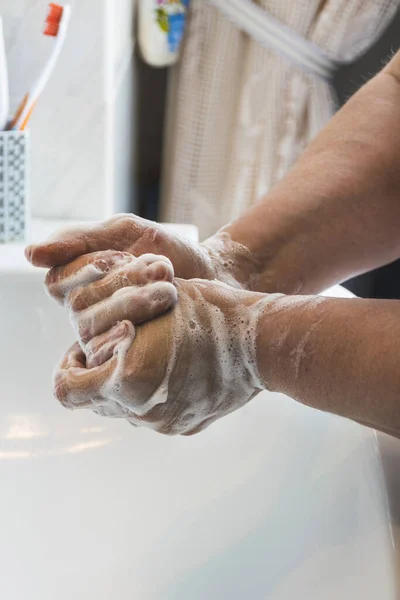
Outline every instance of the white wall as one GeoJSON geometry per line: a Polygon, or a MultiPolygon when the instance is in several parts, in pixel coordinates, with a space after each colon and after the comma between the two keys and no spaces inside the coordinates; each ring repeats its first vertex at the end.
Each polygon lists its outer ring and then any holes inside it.
{"type": "MultiPolygon", "coordinates": [[[[68,37],[55,73],[35,111],[30,125],[32,137],[32,203],[34,216],[54,218],[72,217],[82,219],[101,219],[118,210],[130,210],[132,183],[127,176],[131,155],[126,132],[132,129],[132,108],[130,104],[132,82],[127,84],[132,78],[133,16],[133,0],[72,0],[73,13],[68,37]],[[126,129],[122,136],[116,130],[118,109],[118,123],[125,123],[126,129]],[[124,184],[115,185],[120,176],[124,184]]],[[[49,0],[0,0],[0,13],[4,16],[7,52],[9,61],[12,104],[16,106],[38,73],[51,47],[52,41],[41,34],[49,0]]]]}

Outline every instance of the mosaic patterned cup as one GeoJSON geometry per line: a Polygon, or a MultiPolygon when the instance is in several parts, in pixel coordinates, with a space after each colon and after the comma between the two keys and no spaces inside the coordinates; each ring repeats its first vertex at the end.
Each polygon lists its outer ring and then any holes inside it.
{"type": "Polygon", "coordinates": [[[23,241],[26,235],[28,199],[29,188],[28,184],[29,172],[29,133],[17,131],[15,132],[0,132],[0,243],[23,241]]]}

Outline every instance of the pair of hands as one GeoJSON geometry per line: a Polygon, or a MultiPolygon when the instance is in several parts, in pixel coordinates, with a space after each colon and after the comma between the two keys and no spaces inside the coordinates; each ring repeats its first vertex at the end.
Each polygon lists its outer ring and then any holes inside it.
{"type": "Polygon", "coordinates": [[[251,256],[241,247],[232,243],[225,234],[220,234],[204,245],[191,243],[146,220],[121,214],[103,224],[85,230],[62,233],[43,245],[28,247],[26,256],[34,265],[51,268],[45,281],[49,294],[67,307],[78,341],[68,352],[56,370],[54,383],[56,396],[66,408],[90,408],[101,415],[126,418],[134,425],[145,425],[165,434],[191,434],[199,432],[217,419],[247,403],[264,386],[258,375],[256,360],[256,336],[257,322],[265,304],[265,296],[244,290],[240,282],[246,279],[246,270],[251,269],[251,256]]]}

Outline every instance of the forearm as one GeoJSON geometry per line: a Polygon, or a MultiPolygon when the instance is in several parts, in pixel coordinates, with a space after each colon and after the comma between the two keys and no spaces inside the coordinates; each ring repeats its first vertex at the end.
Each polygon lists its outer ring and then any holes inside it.
{"type": "Polygon", "coordinates": [[[257,343],[257,356],[260,374],[269,389],[284,393],[309,406],[353,419],[400,438],[400,302],[352,299],[337,299],[303,296],[277,296],[265,310],[259,324],[257,343]]]}
{"type": "Polygon", "coordinates": [[[251,269],[242,270],[239,276],[244,284],[256,290],[267,292],[300,293],[316,293],[333,284],[391,261],[400,256],[400,96],[400,53],[380,73],[364,86],[335,116],[311,144],[288,174],[261,202],[224,230],[232,239],[250,250],[252,260],[251,269]]]}

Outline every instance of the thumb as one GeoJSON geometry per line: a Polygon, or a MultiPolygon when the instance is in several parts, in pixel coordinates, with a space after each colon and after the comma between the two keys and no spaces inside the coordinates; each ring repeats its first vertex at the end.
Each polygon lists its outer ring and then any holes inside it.
{"type": "Polygon", "coordinates": [[[82,255],[103,250],[123,250],[139,238],[146,226],[146,222],[138,217],[123,214],[117,215],[111,219],[102,223],[86,224],[84,226],[61,230],[57,232],[49,239],[42,243],[28,246],[25,251],[26,258],[33,266],[50,268],[58,265],[62,265],[82,255]]]}
{"type": "Polygon", "coordinates": [[[69,350],[56,369],[53,380],[55,398],[64,406],[71,410],[83,408],[95,409],[97,405],[108,400],[106,396],[109,383],[118,367],[120,358],[118,354],[121,347],[122,352],[131,345],[134,338],[134,327],[130,322],[120,323],[120,330],[112,333],[107,348],[100,349],[102,345],[107,345],[106,339],[102,340],[103,344],[99,343],[92,364],[97,365],[92,368],[87,363],[86,355],[77,343],[69,350]],[[100,364],[101,359],[106,361],[100,364]]]}

